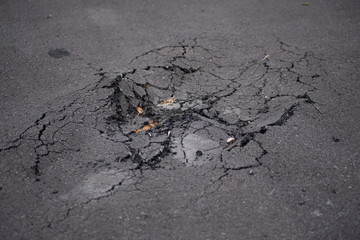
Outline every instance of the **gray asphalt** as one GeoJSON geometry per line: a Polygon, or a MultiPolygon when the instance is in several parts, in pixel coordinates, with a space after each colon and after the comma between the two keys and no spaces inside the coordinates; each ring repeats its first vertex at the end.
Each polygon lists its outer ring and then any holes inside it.
{"type": "Polygon", "coordinates": [[[360,2],[355,0],[302,2],[293,0],[215,1],[150,1],[85,1],[5,0],[0,2],[0,111],[0,239],[360,239],[360,233],[360,134],[359,67],[360,33],[360,2]]]}

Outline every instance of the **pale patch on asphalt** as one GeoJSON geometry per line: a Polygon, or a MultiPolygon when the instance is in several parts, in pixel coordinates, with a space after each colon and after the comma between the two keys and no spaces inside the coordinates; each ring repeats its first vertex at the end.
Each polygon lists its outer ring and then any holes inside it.
{"type": "Polygon", "coordinates": [[[173,147],[174,147],[173,151],[175,158],[182,162],[186,163],[188,165],[193,165],[198,166],[202,165],[207,162],[211,161],[213,159],[218,157],[221,153],[222,148],[220,146],[219,142],[207,138],[196,134],[189,134],[182,139],[176,138],[173,142],[173,147]]]}
{"type": "Polygon", "coordinates": [[[128,186],[134,183],[131,175],[129,172],[112,170],[107,170],[87,176],[84,181],[83,181],[77,185],[69,192],[59,197],[64,200],[78,201],[82,202],[86,202],[93,199],[95,200],[110,195],[111,191],[113,191],[117,188],[121,186],[128,186]]]}

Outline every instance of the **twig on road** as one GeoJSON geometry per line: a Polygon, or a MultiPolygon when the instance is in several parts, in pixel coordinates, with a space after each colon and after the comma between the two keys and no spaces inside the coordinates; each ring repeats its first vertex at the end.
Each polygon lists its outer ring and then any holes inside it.
{"type": "Polygon", "coordinates": [[[270,54],[266,54],[266,56],[260,61],[252,72],[251,75],[255,74],[254,73],[260,65],[260,64],[271,56],[270,54]]]}

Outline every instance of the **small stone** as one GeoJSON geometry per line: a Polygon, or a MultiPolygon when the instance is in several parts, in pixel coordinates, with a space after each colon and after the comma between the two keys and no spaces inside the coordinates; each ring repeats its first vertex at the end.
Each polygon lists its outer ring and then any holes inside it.
{"type": "Polygon", "coordinates": [[[235,142],[235,138],[232,137],[227,139],[227,143],[230,144],[234,142],[235,142]]]}
{"type": "Polygon", "coordinates": [[[254,175],[254,173],[252,169],[249,170],[249,175],[254,175]]]}
{"type": "Polygon", "coordinates": [[[197,152],[196,150],[196,156],[198,157],[203,155],[202,151],[198,150],[197,152]]]}

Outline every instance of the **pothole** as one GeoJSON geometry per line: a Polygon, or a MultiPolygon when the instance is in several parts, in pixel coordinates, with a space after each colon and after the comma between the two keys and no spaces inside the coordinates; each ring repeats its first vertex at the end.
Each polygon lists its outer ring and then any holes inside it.
{"type": "Polygon", "coordinates": [[[307,94],[316,89],[311,84],[313,75],[320,76],[318,72],[297,70],[321,61],[310,53],[301,51],[279,42],[279,47],[275,53],[264,52],[263,48],[240,48],[233,45],[227,46],[227,51],[221,53],[213,48],[201,46],[197,41],[164,47],[150,51],[138,57],[132,62],[139,67],[116,77],[111,86],[114,90],[111,100],[117,112],[109,119],[118,125],[119,130],[128,137],[126,143],[131,153],[127,156],[134,162],[143,165],[156,166],[162,158],[170,154],[175,159],[189,165],[200,165],[225,156],[234,168],[259,164],[259,159],[265,152],[258,143],[248,140],[256,134],[264,134],[269,126],[282,125],[291,117],[296,106],[305,102],[313,103],[307,94]],[[262,53],[264,57],[250,59],[245,54],[251,50],[262,53]],[[229,151],[229,144],[225,142],[228,137],[233,137],[237,140],[232,144],[235,148],[229,151]],[[246,152],[245,156],[234,160],[229,154],[235,151],[241,155],[246,152]],[[242,150],[250,141],[252,148],[242,150]]]}
{"type": "Polygon", "coordinates": [[[260,166],[263,158],[268,153],[256,136],[266,133],[269,127],[284,125],[296,112],[296,108],[301,104],[310,104],[317,109],[315,103],[311,98],[316,92],[316,83],[323,80],[326,75],[321,66],[322,60],[309,51],[303,51],[279,41],[268,50],[262,46],[241,46],[224,39],[213,40],[195,39],[170,46],[166,46],[151,50],[137,57],[131,62],[133,69],[111,79],[101,70],[96,74],[102,77],[99,81],[60,99],[51,110],[42,114],[37,120],[15,139],[1,147],[0,152],[8,152],[21,147],[32,151],[32,156],[20,163],[35,173],[36,179],[48,169],[50,175],[52,169],[64,167],[63,160],[73,164],[71,156],[77,156],[81,161],[80,166],[92,166],[97,169],[112,168],[133,168],[132,164],[117,165],[122,162],[135,163],[140,170],[144,166],[161,167],[161,162],[173,164],[200,166],[213,162],[224,171],[250,168],[260,166]],[[236,139],[228,142],[229,137],[236,139]]]}

